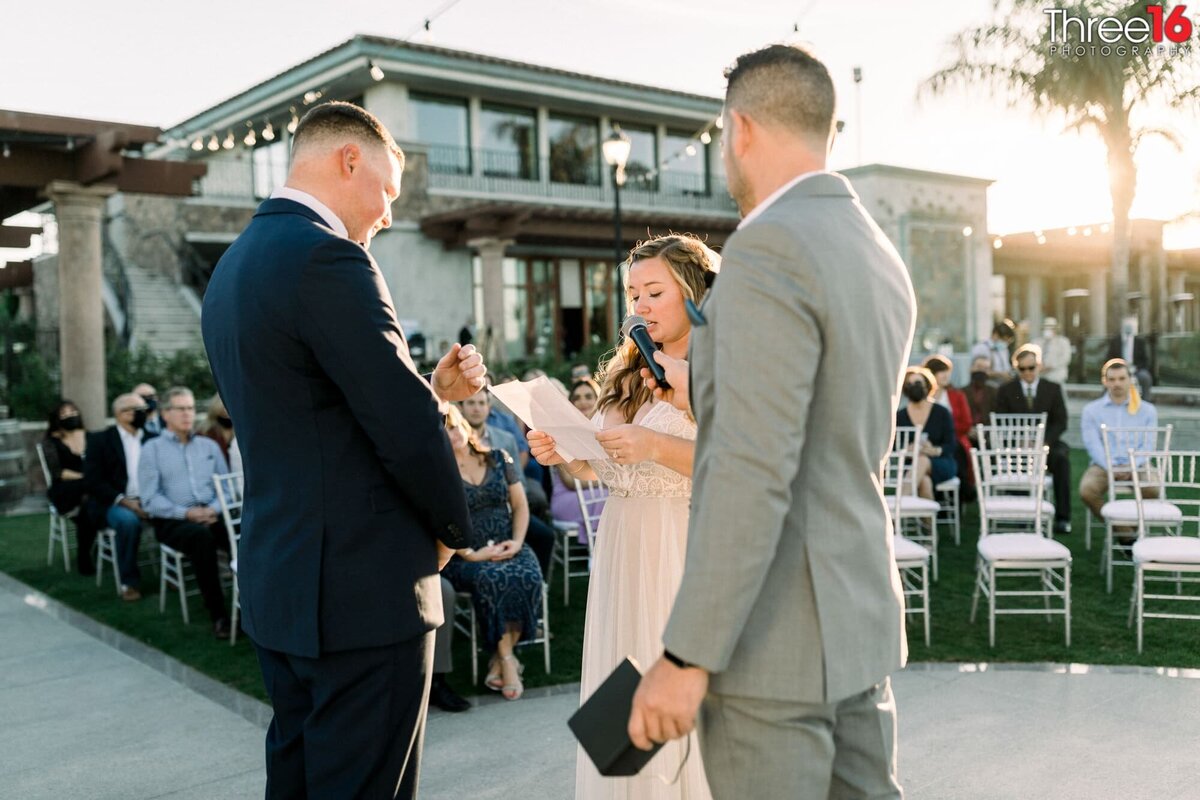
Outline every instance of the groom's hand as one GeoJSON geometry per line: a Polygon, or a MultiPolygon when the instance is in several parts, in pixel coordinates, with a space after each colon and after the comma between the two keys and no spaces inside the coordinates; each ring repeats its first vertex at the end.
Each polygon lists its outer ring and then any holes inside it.
{"type": "Polygon", "coordinates": [[[652,355],[656,362],[663,368],[667,382],[671,385],[670,389],[661,388],[648,368],[641,368],[640,374],[645,384],[653,393],[656,399],[664,401],[687,413],[691,413],[690,398],[688,392],[689,366],[686,360],[672,358],[661,351],[657,351],[652,355]]]}
{"type": "Polygon", "coordinates": [[[693,730],[697,713],[708,688],[709,672],[697,667],[680,668],[661,657],[642,679],[634,698],[628,728],[628,733],[634,745],[643,750],[651,750],[654,743],[660,743],[683,737],[693,730]]]}
{"type": "Polygon", "coordinates": [[[473,345],[462,346],[456,343],[438,363],[432,375],[431,386],[442,400],[453,402],[464,400],[476,394],[484,385],[484,377],[487,371],[481,356],[473,345]]]}

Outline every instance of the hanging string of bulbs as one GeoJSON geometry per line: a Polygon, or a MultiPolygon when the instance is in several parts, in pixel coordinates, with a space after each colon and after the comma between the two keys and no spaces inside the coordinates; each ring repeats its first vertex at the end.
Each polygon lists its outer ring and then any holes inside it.
{"type": "MultiPolygon", "coordinates": [[[[169,137],[166,143],[168,147],[181,149],[189,147],[193,152],[232,150],[238,145],[234,130],[241,130],[240,125],[226,128],[223,138],[218,129],[181,137],[169,137]]],[[[351,76],[353,72],[335,83],[306,91],[289,106],[287,113],[287,122],[281,125],[289,135],[294,133],[299,123],[302,109],[315,103],[328,95],[336,85],[351,76]]],[[[253,119],[244,121],[246,131],[240,142],[247,148],[255,148],[261,140],[270,143],[279,137],[275,123],[270,116],[262,117],[261,126],[253,119]]],[[[429,39],[431,24],[462,0],[446,0],[405,35],[402,41],[410,41],[419,34],[424,34],[423,38],[429,39]]],[[[368,60],[367,67],[369,76],[375,82],[382,82],[386,76],[382,68],[374,60],[368,60]]]]}
{"type": "MultiPolygon", "coordinates": [[[[720,131],[723,125],[722,115],[718,114],[715,118],[696,131],[684,146],[671,155],[659,161],[656,167],[629,177],[630,182],[650,183],[656,180],[662,172],[669,171],[673,164],[696,156],[701,152],[700,147],[707,147],[714,138],[713,130],[720,131]]],[[[793,24],[786,41],[793,42],[799,40],[800,25],[798,21],[810,12],[818,0],[810,0],[809,4],[793,24]]],[[[839,133],[843,124],[839,120],[839,133]]]]}

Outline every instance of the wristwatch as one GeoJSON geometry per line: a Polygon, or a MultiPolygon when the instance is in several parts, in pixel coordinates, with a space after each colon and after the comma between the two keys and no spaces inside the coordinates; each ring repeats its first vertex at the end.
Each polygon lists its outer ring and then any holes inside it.
{"type": "Polygon", "coordinates": [[[695,668],[700,668],[700,665],[694,663],[685,661],[668,650],[664,650],[664,657],[670,662],[680,669],[695,668]]]}

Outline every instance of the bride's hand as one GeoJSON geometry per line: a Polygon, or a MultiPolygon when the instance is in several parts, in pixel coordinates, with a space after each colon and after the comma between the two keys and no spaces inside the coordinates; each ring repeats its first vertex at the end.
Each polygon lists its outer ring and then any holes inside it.
{"type": "Polygon", "coordinates": [[[556,452],[556,442],[548,433],[532,430],[526,436],[530,449],[530,453],[537,462],[544,466],[552,466],[565,463],[564,458],[556,452]]]}
{"type": "Polygon", "coordinates": [[[643,426],[630,424],[623,424],[612,428],[598,432],[595,437],[616,464],[628,465],[656,459],[657,434],[643,426]]]}

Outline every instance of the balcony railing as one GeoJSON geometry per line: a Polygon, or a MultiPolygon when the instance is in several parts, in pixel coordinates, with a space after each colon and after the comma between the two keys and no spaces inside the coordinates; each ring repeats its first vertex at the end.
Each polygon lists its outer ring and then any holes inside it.
{"type": "MultiPolygon", "coordinates": [[[[599,161],[582,161],[554,157],[538,160],[513,152],[434,146],[428,149],[429,187],[441,192],[544,201],[609,208],[613,205],[612,186],[601,186],[599,161]]],[[[622,205],[632,209],[672,212],[687,211],[734,215],[736,209],[723,180],[711,175],[664,170],[655,176],[644,177],[634,168],[622,189],[622,205]]]]}

